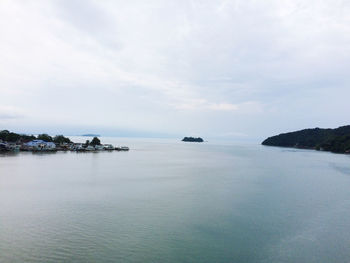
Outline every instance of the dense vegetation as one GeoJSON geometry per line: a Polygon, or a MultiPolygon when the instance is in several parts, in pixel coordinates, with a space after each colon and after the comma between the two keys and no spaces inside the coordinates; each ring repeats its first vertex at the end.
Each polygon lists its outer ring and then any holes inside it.
{"type": "Polygon", "coordinates": [[[203,142],[203,139],[199,137],[198,138],[190,137],[184,137],[182,141],[187,142],[203,142]]]}
{"type": "Polygon", "coordinates": [[[53,138],[47,134],[41,134],[36,137],[33,135],[18,134],[13,132],[9,132],[8,130],[4,130],[0,131],[0,138],[2,141],[11,142],[22,142],[22,143],[31,141],[37,139],[49,142],[53,142],[58,144],[65,143],[69,143],[71,142],[69,138],[65,137],[62,135],[58,135],[53,138]]]}
{"type": "Polygon", "coordinates": [[[42,140],[48,142],[52,142],[53,140],[53,138],[47,134],[42,134],[38,135],[37,139],[40,140],[42,140]]]}
{"type": "Polygon", "coordinates": [[[58,144],[67,143],[71,143],[71,140],[69,138],[65,137],[62,135],[57,135],[53,138],[53,142],[57,143],[58,144]]]}
{"type": "Polygon", "coordinates": [[[27,135],[19,134],[12,132],[7,131],[9,130],[3,130],[1,131],[0,132],[0,139],[3,141],[12,142],[16,142],[20,141],[23,142],[27,142],[36,139],[36,137],[32,135],[27,135]]]}
{"type": "Polygon", "coordinates": [[[262,142],[263,145],[276,146],[289,147],[304,148],[320,150],[329,151],[337,153],[350,153],[350,125],[344,126],[334,129],[322,129],[318,128],[312,129],[304,129],[304,130],[286,133],[274,136],[268,138],[262,142]]]}
{"type": "Polygon", "coordinates": [[[87,139],[84,145],[84,147],[88,147],[90,145],[95,147],[97,145],[101,145],[101,144],[100,140],[96,137],[94,137],[91,142],[88,140],[87,139]]]}

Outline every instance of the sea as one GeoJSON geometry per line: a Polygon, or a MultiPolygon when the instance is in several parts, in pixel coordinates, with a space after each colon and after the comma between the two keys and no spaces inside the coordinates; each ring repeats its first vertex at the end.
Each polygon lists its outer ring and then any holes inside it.
{"type": "MultiPolygon", "coordinates": [[[[24,152],[0,155],[0,262],[31,262],[35,263],[62,262],[158,262],[164,263],[187,262],[260,262],[273,263],[350,262],[350,156],[317,151],[271,147],[254,144],[214,142],[187,143],[172,139],[143,139],[102,137],[100,141],[118,146],[130,146],[129,152],[72,152],[38,153],[24,152]]],[[[90,138],[76,137],[74,141],[83,141],[90,138]]]]}

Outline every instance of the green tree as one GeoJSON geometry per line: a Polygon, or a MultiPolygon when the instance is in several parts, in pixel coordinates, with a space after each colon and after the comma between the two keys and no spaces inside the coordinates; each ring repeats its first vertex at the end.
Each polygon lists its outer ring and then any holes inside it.
{"type": "Polygon", "coordinates": [[[22,137],[20,136],[21,135],[12,132],[8,133],[8,134],[6,138],[6,141],[12,142],[16,142],[22,137]]]}
{"type": "Polygon", "coordinates": [[[53,138],[53,142],[60,144],[63,143],[71,143],[70,139],[66,137],[65,137],[62,135],[57,135],[53,138]]]}
{"type": "Polygon", "coordinates": [[[89,146],[90,145],[90,141],[88,140],[87,139],[84,145],[85,148],[89,146]]]}
{"type": "Polygon", "coordinates": [[[47,134],[40,134],[39,136],[38,134],[38,139],[41,140],[48,142],[52,142],[53,141],[52,137],[47,134]]]}
{"type": "Polygon", "coordinates": [[[4,130],[0,131],[0,139],[6,141],[7,135],[8,137],[9,131],[7,130],[4,130]]]}
{"type": "Polygon", "coordinates": [[[94,137],[91,142],[91,145],[96,146],[96,145],[100,145],[101,144],[100,140],[96,137],[94,137]]]}

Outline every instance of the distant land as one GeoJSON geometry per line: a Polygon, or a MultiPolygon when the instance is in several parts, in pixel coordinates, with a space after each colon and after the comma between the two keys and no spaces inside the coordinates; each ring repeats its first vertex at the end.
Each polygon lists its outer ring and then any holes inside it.
{"type": "Polygon", "coordinates": [[[182,140],[182,141],[187,142],[202,142],[205,141],[201,138],[200,137],[196,138],[192,137],[184,137],[182,140]]]}
{"type": "Polygon", "coordinates": [[[84,134],[80,136],[89,137],[101,137],[101,135],[97,134],[84,134]]]}
{"type": "Polygon", "coordinates": [[[326,129],[319,128],[307,129],[293,132],[285,133],[267,138],[267,139],[262,142],[262,145],[272,146],[289,147],[320,150],[323,151],[328,151],[336,153],[350,153],[350,125],[348,125],[333,129],[328,128],[326,129]]]}

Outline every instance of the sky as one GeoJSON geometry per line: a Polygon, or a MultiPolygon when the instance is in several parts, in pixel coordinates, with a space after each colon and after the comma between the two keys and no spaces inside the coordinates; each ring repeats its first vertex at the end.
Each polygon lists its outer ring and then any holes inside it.
{"type": "Polygon", "coordinates": [[[350,1],[332,0],[266,0],[262,1],[246,0],[146,0],[115,1],[101,0],[40,0],[32,1],[0,0],[0,129],[8,129],[18,132],[74,135],[86,133],[98,133],[103,135],[152,137],[163,136],[194,136],[230,140],[260,140],[279,133],[314,127],[336,127],[349,124],[350,70],[350,1]]]}

